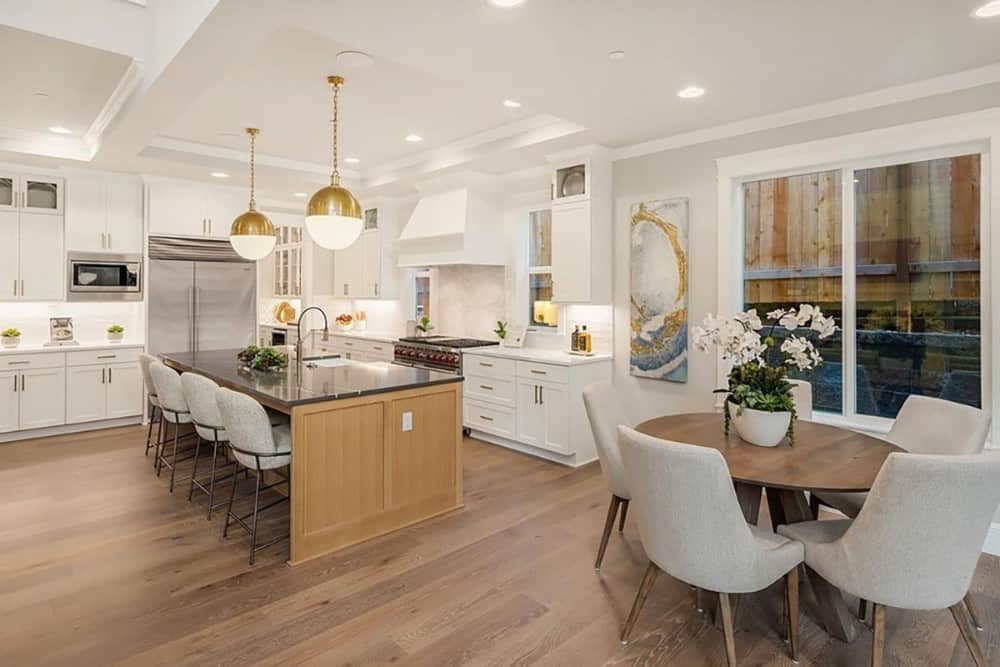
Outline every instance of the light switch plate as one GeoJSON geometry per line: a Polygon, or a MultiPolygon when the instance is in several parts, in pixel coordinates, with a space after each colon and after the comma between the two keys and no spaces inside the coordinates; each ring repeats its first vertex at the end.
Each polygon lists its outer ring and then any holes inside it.
{"type": "Polygon", "coordinates": [[[412,431],[413,427],[413,414],[410,410],[406,412],[402,413],[402,431],[407,432],[412,431]]]}

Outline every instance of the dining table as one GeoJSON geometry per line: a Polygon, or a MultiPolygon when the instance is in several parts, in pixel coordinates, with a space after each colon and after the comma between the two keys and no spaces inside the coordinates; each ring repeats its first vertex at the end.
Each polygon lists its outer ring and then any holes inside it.
{"type": "MultiPolygon", "coordinates": [[[[766,500],[772,527],[816,519],[808,501],[807,492],[864,492],[869,491],[888,454],[903,450],[884,440],[841,427],[798,419],[794,426],[794,445],[787,437],[775,447],[757,446],[742,440],[733,428],[726,434],[723,414],[719,413],[685,413],[658,417],[642,422],[635,430],[650,436],[675,442],[717,449],[726,461],[740,506],[747,521],[756,526],[763,496],[766,500]]],[[[807,577],[815,597],[821,622],[832,636],[848,642],[856,636],[856,627],[841,591],[806,566],[807,577]]]]}

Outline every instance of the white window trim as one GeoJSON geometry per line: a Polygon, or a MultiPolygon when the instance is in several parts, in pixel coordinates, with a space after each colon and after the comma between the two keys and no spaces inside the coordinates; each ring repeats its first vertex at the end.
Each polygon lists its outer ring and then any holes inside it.
{"type": "MultiPolygon", "coordinates": [[[[994,272],[991,267],[1000,264],[1000,234],[991,234],[991,211],[1000,212],[1000,169],[992,169],[991,156],[1000,145],[1000,108],[985,110],[847,135],[718,159],[718,309],[720,313],[733,313],[743,308],[743,218],[741,187],[747,181],[841,168],[844,185],[853,182],[853,170],[975,152],[982,154],[981,211],[981,287],[983,406],[991,414],[1000,414],[1000,355],[994,353],[991,343],[994,329],[994,314],[1000,313],[1000,271],[994,272]]],[[[854,189],[844,186],[842,201],[843,259],[845,275],[854,273],[854,189]]],[[[821,414],[821,421],[872,432],[886,432],[892,420],[848,413],[844,415],[821,414]]],[[[854,405],[854,379],[844,376],[845,407],[854,405]]],[[[855,312],[845,307],[843,328],[853,334],[855,312]]],[[[853,367],[854,347],[845,344],[843,362],[845,368],[853,367]]],[[[842,297],[848,304],[854,304],[853,282],[846,282],[842,297]]],[[[717,358],[717,381],[724,384],[728,370],[717,358]]]]}

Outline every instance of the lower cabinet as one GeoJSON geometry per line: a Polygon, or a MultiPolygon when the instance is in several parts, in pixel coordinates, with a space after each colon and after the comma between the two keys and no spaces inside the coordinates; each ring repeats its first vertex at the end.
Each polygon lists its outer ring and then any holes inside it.
{"type": "Polygon", "coordinates": [[[14,372],[1,372],[0,377],[0,433],[18,430],[18,395],[16,391],[19,384],[19,374],[14,372]]]}
{"type": "Polygon", "coordinates": [[[567,393],[566,385],[549,382],[542,382],[531,379],[519,379],[517,385],[517,440],[526,444],[556,451],[562,453],[570,453],[568,437],[569,423],[567,393]]]}
{"type": "Polygon", "coordinates": [[[71,367],[67,369],[66,384],[66,422],[70,424],[132,416],[142,413],[142,376],[137,363],[122,363],[116,364],[71,367]]]}
{"type": "Polygon", "coordinates": [[[40,368],[0,373],[0,432],[7,432],[63,425],[65,421],[65,368],[40,368]]]}

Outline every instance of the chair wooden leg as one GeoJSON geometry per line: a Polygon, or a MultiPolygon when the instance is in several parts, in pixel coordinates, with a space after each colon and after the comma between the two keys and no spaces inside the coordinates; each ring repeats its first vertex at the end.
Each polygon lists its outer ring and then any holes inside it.
{"type": "Polygon", "coordinates": [[[616,496],[612,495],[608,510],[607,516],[594,567],[599,570],[601,566],[610,535],[614,526],[615,518],[622,500],[616,496]]]}
{"type": "Polygon", "coordinates": [[[650,562],[643,576],[632,607],[622,632],[621,641],[623,644],[627,643],[630,636],[635,625],[639,614],[656,580],[659,570],[658,566],[652,562],[650,562]]]}
{"type": "Polygon", "coordinates": [[[627,513],[630,501],[627,499],[621,499],[621,508],[620,513],[618,530],[620,533],[623,532],[624,527],[627,513]]]}
{"type": "Polygon", "coordinates": [[[965,606],[974,625],[978,631],[982,631],[984,627],[981,621],[978,611],[974,605],[971,595],[971,591],[966,594],[963,600],[965,606]]]}
{"type": "Polygon", "coordinates": [[[962,610],[962,603],[951,606],[950,610],[962,636],[970,652],[977,667],[986,667],[986,661],[978,642],[973,632],[964,617],[962,610]]]}
{"type": "Polygon", "coordinates": [[[799,621],[800,617],[799,608],[799,568],[797,566],[787,573],[785,584],[785,596],[788,618],[788,633],[790,644],[790,655],[791,659],[797,662],[799,658],[799,621]]]}
{"type": "Polygon", "coordinates": [[[871,663],[872,667],[881,667],[883,660],[885,640],[885,607],[877,603],[873,605],[873,642],[871,663]]]}
{"type": "Polygon", "coordinates": [[[732,611],[730,604],[729,594],[724,593],[719,593],[719,603],[722,619],[727,659],[729,667],[737,667],[736,657],[734,626],[732,611]]]}

